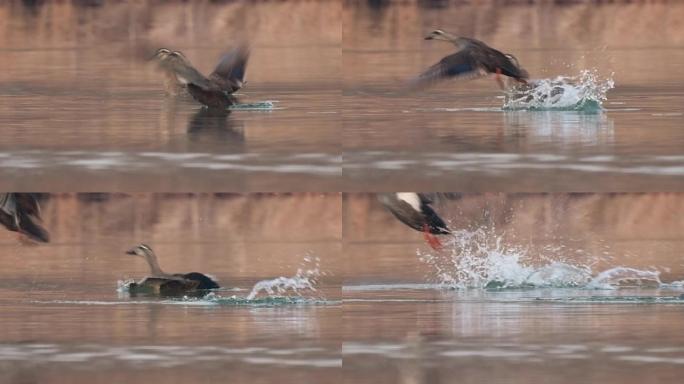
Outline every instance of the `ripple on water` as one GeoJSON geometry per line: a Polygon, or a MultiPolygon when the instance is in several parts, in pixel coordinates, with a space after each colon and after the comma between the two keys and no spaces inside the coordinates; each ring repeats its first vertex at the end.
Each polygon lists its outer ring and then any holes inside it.
{"type": "Polygon", "coordinates": [[[212,361],[220,363],[237,362],[247,364],[277,366],[296,366],[316,368],[341,367],[342,361],[338,351],[319,347],[311,348],[284,348],[262,347],[228,348],[213,346],[164,345],[114,346],[92,344],[72,345],[50,344],[0,344],[0,360],[22,362],[29,362],[35,365],[54,362],[67,363],[89,363],[100,368],[106,366],[125,364],[135,365],[144,364],[148,367],[158,367],[192,365],[200,361],[212,361]]]}
{"type": "Polygon", "coordinates": [[[669,364],[684,364],[684,354],[673,356],[664,356],[650,353],[648,350],[629,345],[595,344],[570,344],[548,345],[505,343],[493,343],[483,348],[481,344],[447,341],[416,341],[396,344],[348,342],[343,345],[342,352],[345,358],[367,355],[399,360],[420,358],[424,360],[447,363],[452,360],[491,360],[495,361],[504,360],[519,362],[550,362],[571,359],[586,359],[599,358],[642,363],[669,364]]]}
{"type": "Polygon", "coordinates": [[[637,155],[626,157],[589,155],[585,156],[572,156],[547,153],[528,153],[524,154],[508,153],[465,153],[457,154],[445,152],[413,153],[368,151],[352,153],[345,156],[344,166],[345,170],[356,170],[367,172],[375,170],[384,171],[420,170],[420,172],[434,171],[446,174],[453,173],[464,173],[505,174],[517,171],[553,171],[564,170],[595,174],[611,173],[616,174],[652,176],[684,176],[684,156],[665,156],[637,155]]]}
{"type": "Polygon", "coordinates": [[[294,156],[287,154],[259,153],[231,154],[196,153],[140,152],[141,153],[68,151],[17,151],[0,153],[0,167],[7,171],[30,169],[61,170],[73,169],[91,171],[129,172],[135,170],[158,173],[181,168],[192,168],[213,171],[233,170],[237,172],[265,172],[287,174],[309,174],[323,176],[332,176],[341,175],[342,158],[338,154],[308,153],[301,153],[294,156]]]}

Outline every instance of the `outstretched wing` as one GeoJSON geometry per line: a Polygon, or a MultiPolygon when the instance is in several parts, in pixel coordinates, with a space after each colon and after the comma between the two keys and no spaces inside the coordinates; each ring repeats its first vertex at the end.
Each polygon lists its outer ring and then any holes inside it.
{"type": "Polygon", "coordinates": [[[175,52],[162,61],[162,67],[173,74],[179,82],[184,85],[192,84],[204,90],[208,90],[212,88],[209,80],[196,69],[194,67],[186,57],[179,52],[175,52]]]}
{"type": "Polygon", "coordinates": [[[224,91],[231,93],[236,91],[242,87],[244,83],[246,68],[248,61],[250,52],[249,47],[245,44],[243,44],[223,55],[216,68],[211,74],[209,78],[218,85],[224,91]]]}
{"type": "Polygon", "coordinates": [[[422,87],[430,86],[441,80],[458,77],[459,78],[473,78],[482,76],[484,74],[483,70],[477,62],[472,56],[469,50],[462,50],[451,55],[445,57],[437,63],[430,67],[411,82],[413,86],[422,87]]]}

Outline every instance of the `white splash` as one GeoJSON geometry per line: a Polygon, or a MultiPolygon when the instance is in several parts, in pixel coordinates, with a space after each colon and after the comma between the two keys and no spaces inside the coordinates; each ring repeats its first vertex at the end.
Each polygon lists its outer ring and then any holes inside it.
{"type": "Polygon", "coordinates": [[[600,78],[597,70],[582,70],[578,76],[559,76],[553,79],[547,79],[531,80],[527,85],[519,85],[508,90],[505,95],[503,109],[508,110],[566,110],[590,112],[596,112],[602,110],[602,103],[606,100],[608,91],[614,87],[614,82],[612,78],[600,78]]]}
{"type": "Polygon", "coordinates": [[[305,256],[302,264],[297,270],[296,274],[292,277],[280,277],[273,279],[259,281],[253,287],[250,293],[246,298],[248,300],[253,300],[259,296],[262,292],[269,296],[284,296],[292,293],[298,296],[302,296],[303,291],[316,292],[316,286],[318,283],[318,278],[323,274],[319,269],[320,261],[319,257],[309,256],[305,256]]]}
{"type": "Polygon", "coordinates": [[[130,292],[130,288],[131,284],[135,283],[135,279],[129,279],[125,280],[118,280],[117,283],[117,287],[116,291],[121,294],[127,293],[130,292]]]}
{"type": "Polygon", "coordinates": [[[517,246],[506,245],[502,235],[489,228],[480,228],[473,231],[466,230],[454,231],[451,238],[445,241],[444,248],[438,252],[417,251],[419,259],[432,267],[434,272],[432,279],[439,285],[453,289],[482,288],[504,288],[549,287],[562,288],[569,287],[593,289],[612,289],[624,283],[644,285],[649,284],[664,286],[659,277],[660,272],[653,270],[642,270],[620,266],[611,268],[594,275],[591,266],[596,260],[589,262],[585,265],[566,260],[560,260],[552,248],[548,249],[551,255],[537,254],[533,257],[527,249],[517,246]],[[538,263],[541,258],[543,264],[538,263]]]}
{"type": "Polygon", "coordinates": [[[650,282],[658,286],[664,285],[659,278],[660,272],[656,271],[641,270],[633,268],[623,267],[616,267],[611,269],[601,272],[588,283],[587,288],[604,289],[612,289],[624,282],[636,282],[641,284],[644,282],[650,282]]]}

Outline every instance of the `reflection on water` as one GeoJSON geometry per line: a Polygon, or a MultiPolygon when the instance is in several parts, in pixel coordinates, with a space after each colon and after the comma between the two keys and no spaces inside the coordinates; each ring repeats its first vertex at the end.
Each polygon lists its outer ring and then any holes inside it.
{"type": "Polygon", "coordinates": [[[230,152],[241,152],[244,145],[244,123],[229,119],[230,112],[203,108],[193,115],[189,121],[187,129],[189,140],[196,142],[200,142],[206,140],[209,142],[221,142],[228,143],[236,149],[230,152]]]}
{"type": "Polygon", "coordinates": [[[451,292],[432,289],[392,288],[373,293],[359,286],[346,291],[344,309],[348,324],[342,351],[345,376],[350,380],[361,383],[427,383],[447,381],[456,376],[463,382],[500,382],[525,383],[536,381],[559,383],[593,382],[612,383],[637,383],[659,377],[663,381],[675,380],[684,370],[684,338],[679,330],[683,301],[678,298],[682,290],[623,289],[616,291],[586,291],[574,289],[451,292]]]}

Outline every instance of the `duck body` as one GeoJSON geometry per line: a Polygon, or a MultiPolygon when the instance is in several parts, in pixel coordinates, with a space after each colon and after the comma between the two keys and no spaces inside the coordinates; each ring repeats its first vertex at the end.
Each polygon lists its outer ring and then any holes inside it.
{"type": "Polygon", "coordinates": [[[48,231],[43,227],[41,216],[40,207],[36,198],[32,193],[0,193],[0,223],[9,230],[20,233],[35,241],[47,243],[50,238],[48,231]]]}
{"type": "Polygon", "coordinates": [[[382,194],[378,198],[392,214],[403,223],[412,228],[418,231],[426,231],[432,234],[449,234],[451,233],[443,219],[435,212],[431,206],[432,200],[426,194],[410,192],[398,192],[396,193],[382,194]]]}
{"type": "Polygon", "coordinates": [[[146,277],[141,280],[136,282],[132,282],[127,286],[129,293],[136,295],[140,294],[164,296],[183,296],[191,293],[195,293],[199,284],[197,281],[159,277],[146,277]]]}
{"type": "Polygon", "coordinates": [[[201,273],[195,272],[191,272],[184,274],[175,274],[173,275],[179,277],[184,280],[197,283],[197,286],[193,289],[202,290],[207,290],[220,288],[219,284],[207,275],[201,273]]]}
{"type": "Polygon", "coordinates": [[[217,109],[225,109],[236,103],[236,99],[223,91],[218,89],[205,89],[192,83],[187,83],[187,92],[198,102],[210,108],[217,109]]]}
{"type": "Polygon", "coordinates": [[[197,272],[170,274],[163,272],[159,266],[156,256],[150,247],[144,244],[141,244],[125,252],[128,254],[143,257],[147,262],[152,275],[144,278],[142,280],[128,284],[128,291],[133,294],[148,294],[164,296],[180,296],[191,295],[202,296],[206,294],[208,290],[220,288],[219,284],[207,275],[197,272]]]}
{"type": "Polygon", "coordinates": [[[444,221],[431,207],[432,200],[427,194],[411,192],[398,192],[377,195],[380,201],[398,220],[417,231],[423,232],[427,243],[435,249],[439,249],[442,245],[434,235],[446,235],[452,233],[444,221]]]}

